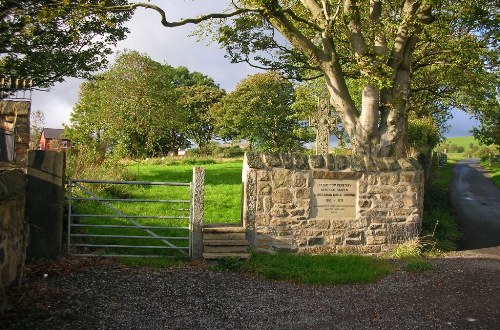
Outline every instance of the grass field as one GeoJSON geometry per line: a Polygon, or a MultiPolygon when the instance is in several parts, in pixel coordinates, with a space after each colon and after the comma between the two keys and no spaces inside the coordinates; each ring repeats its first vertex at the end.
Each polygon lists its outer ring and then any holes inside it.
{"type": "Polygon", "coordinates": [[[474,145],[479,146],[479,142],[472,136],[464,136],[460,137],[456,137],[448,138],[445,140],[448,141],[452,144],[453,144],[464,147],[464,149],[468,149],[470,144],[472,143],[474,145]]]}
{"type": "MultiPolygon", "coordinates": [[[[205,223],[240,223],[241,215],[242,171],[242,161],[224,162],[223,163],[199,165],[201,167],[205,168],[205,223]]],[[[140,164],[138,165],[130,165],[129,170],[136,175],[138,180],[149,181],[180,182],[191,182],[193,169],[193,165],[189,164],[183,165],[148,165],[140,164]]]]}

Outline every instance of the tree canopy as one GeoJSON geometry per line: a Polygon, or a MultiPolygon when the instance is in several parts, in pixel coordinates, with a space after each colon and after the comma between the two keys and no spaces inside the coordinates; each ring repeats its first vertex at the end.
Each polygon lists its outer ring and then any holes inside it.
{"type": "Polygon", "coordinates": [[[125,38],[128,30],[123,24],[132,17],[132,12],[109,12],[97,11],[83,5],[121,5],[126,4],[127,0],[72,0],[68,1],[40,0],[6,0],[0,2],[0,75],[8,77],[32,79],[34,86],[45,88],[63,80],[68,76],[86,78],[94,71],[101,69],[107,65],[107,56],[112,52],[111,47],[121,40],[125,38]]]}
{"type": "Polygon", "coordinates": [[[252,75],[242,80],[233,92],[227,94],[218,106],[214,108],[214,115],[218,136],[225,139],[245,139],[250,142],[252,146],[264,151],[288,151],[299,150],[303,143],[311,141],[312,137],[301,122],[304,118],[303,112],[295,110],[291,107],[295,99],[295,92],[293,84],[280,76],[276,71],[252,75]]]}
{"type": "Polygon", "coordinates": [[[157,11],[161,16],[161,23],[168,28],[192,23],[204,24],[200,31],[225,47],[229,58],[234,62],[247,62],[254,66],[281,71],[285,76],[296,79],[324,78],[332,103],[341,119],[355,151],[360,154],[403,157],[407,144],[409,111],[421,113],[423,117],[455,107],[470,111],[481,111],[488,106],[498,106],[498,99],[490,97],[498,91],[498,8],[495,0],[464,1],[440,0],[342,0],[240,0],[231,2],[229,9],[177,21],[168,20],[168,5],[163,9],[153,4],[133,2],[122,6],[102,6],[103,10],[114,12],[129,11],[141,7],[157,11]],[[355,90],[349,87],[349,79],[355,80],[355,90]],[[358,107],[356,99],[362,100],[358,107]]]}
{"type": "Polygon", "coordinates": [[[134,51],[126,51],[118,56],[115,63],[109,70],[82,84],[78,101],[71,115],[71,138],[82,146],[92,147],[97,154],[104,155],[110,152],[124,156],[140,157],[162,156],[190,146],[190,138],[201,144],[212,139],[211,125],[203,116],[210,104],[218,101],[223,93],[216,86],[212,79],[196,72],[191,73],[184,67],[174,68],[166,64],[157,63],[147,56],[134,51]],[[203,93],[203,101],[197,98],[196,93],[203,93]]]}

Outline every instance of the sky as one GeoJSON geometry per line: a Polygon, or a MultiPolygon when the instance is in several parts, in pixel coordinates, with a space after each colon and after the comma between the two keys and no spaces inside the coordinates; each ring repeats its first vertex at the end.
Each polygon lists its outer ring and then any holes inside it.
{"type": "MultiPolygon", "coordinates": [[[[224,56],[226,52],[214,44],[209,44],[205,41],[198,42],[196,37],[188,36],[196,27],[192,25],[173,28],[167,28],[161,25],[159,14],[151,10],[138,9],[131,20],[127,23],[130,33],[124,41],[119,42],[115,49],[115,53],[126,49],[139,51],[149,56],[155,61],[173,66],[186,66],[191,72],[198,71],[212,78],[222,88],[229,92],[235,89],[238,82],[248,76],[257,72],[257,70],[244,63],[232,64],[224,56]]],[[[79,86],[83,80],[68,77],[65,82],[57,84],[48,91],[34,91],[32,97],[32,111],[41,110],[45,116],[45,127],[52,128],[62,128],[64,124],[70,124],[70,114],[78,99],[79,86]]],[[[171,20],[192,17],[204,13],[210,13],[227,5],[227,0],[194,1],[176,0],[169,0],[168,5],[167,17],[171,20]]],[[[470,118],[470,116],[461,111],[455,111],[453,119],[448,122],[452,129],[445,136],[450,137],[471,135],[470,131],[472,127],[478,125],[477,121],[470,118]]],[[[165,9],[167,8],[164,0],[155,0],[151,2],[165,9]]],[[[113,63],[114,55],[109,60],[113,63]]]]}

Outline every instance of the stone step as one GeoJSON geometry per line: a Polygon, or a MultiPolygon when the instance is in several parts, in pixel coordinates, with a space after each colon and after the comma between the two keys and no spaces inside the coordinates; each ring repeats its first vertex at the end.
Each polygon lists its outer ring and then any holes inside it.
{"type": "Polygon", "coordinates": [[[217,246],[209,245],[205,245],[204,248],[204,252],[207,253],[232,253],[230,254],[239,253],[247,253],[247,246],[243,246],[239,245],[235,246],[234,245],[228,246],[223,246],[221,245],[217,246]]]}
{"type": "Polygon", "coordinates": [[[229,257],[233,257],[243,259],[248,259],[250,256],[250,254],[246,253],[203,253],[203,258],[205,259],[209,259],[213,260],[216,259],[220,259],[229,257]]]}
{"type": "Polygon", "coordinates": [[[245,232],[218,232],[216,233],[212,232],[203,232],[203,239],[206,240],[245,240],[246,238],[245,232]]]}
{"type": "Polygon", "coordinates": [[[214,246],[247,246],[249,242],[245,239],[239,240],[218,240],[213,239],[211,240],[204,240],[203,243],[204,246],[209,246],[207,245],[214,246]]]}

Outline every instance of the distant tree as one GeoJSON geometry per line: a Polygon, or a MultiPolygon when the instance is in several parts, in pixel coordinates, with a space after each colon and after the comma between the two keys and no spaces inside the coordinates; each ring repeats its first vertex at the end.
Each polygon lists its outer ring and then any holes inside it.
{"type": "Polygon", "coordinates": [[[198,85],[190,86],[182,86],[177,89],[181,96],[178,101],[178,105],[182,112],[187,115],[186,134],[198,147],[203,155],[209,150],[206,150],[210,142],[214,137],[214,132],[215,128],[214,123],[216,120],[211,110],[212,106],[221,100],[226,93],[219,88],[214,86],[203,84],[207,82],[201,80],[198,85]]]}
{"type": "Polygon", "coordinates": [[[43,113],[39,110],[36,111],[32,112],[31,111],[30,120],[30,140],[29,147],[32,151],[38,149],[40,136],[45,126],[45,117],[43,113]]]}
{"type": "Polygon", "coordinates": [[[131,12],[108,12],[96,11],[89,7],[84,8],[84,4],[121,5],[126,4],[127,0],[67,0],[63,1],[45,0],[5,0],[0,2],[0,75],[11,77],[32,78],[35,86],[42,87],[48,87],[68,76],[85,78],[90,76],[92,72],[103,68],[107,63],[107,57],[112,52],[111,47],[125,38],[128,29],[122,25],[133,16],[131,12]]]}
{"type": "Polygon", "coordinates": [[[134,51],[126,51],[118,56],[115,63],[109,70],[82,84],[78,101],[71,115],[71,139],[82,145],[90,145],[95,153],[101,155],[111,152],[125,156],[138,157],[150,157],[171,154],[176,154],[178,150],[190,146],[190,138],[202,144],[211,139],[212,130],[210,120],[204,115],[212,102],[216,102],[220,97],[220,91],[210,78],[198,73],[190,73],[184,68],[175,68],[155,62],[147,56],[134,51]],[[210,85],[196,85],[203,82],[210,85]]]}
{"type": "Polygon", "coordinates": [[[303,113],[291,109],[295,96],[293,84],[280,76],[278,72],[269,72],[252,75],[241,81],[233,92],[227,94],[219,105],[214,109],[217,129],[217,135],[225,139],[246,139],[256,148],[267,151],[291,151],[300,149],[302,144],[311,140],[311,136],[301,123],[304,118],[303,113]]]}

